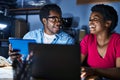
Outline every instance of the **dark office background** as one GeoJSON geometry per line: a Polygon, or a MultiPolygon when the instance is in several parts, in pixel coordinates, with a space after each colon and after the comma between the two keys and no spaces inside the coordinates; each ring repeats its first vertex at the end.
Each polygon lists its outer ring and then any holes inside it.
{"type": "MultiPolygon", "coordinates": [[[[88,23],[90,12],[90,8],[95,4],[89,3],[91,4],[77,4],[77,0],[46,0],[50,3],[55,3],[59,5],[62,9],[63,15],[63,17],[73,17],[73,20],[72,27],[78,29],[85,27],[88,27],[88,23]]],[[[28,21],[30,25],[30,30],[33,30],[38,28],[43,25],[40,23],[38,15],[29,15],[28,17],[28,21]]],[[[116,9],[119,15],[120,14],[120,10],[119,11],[120,7],[120,2],[109,2],[111,3],[106,3],[104,4],[108,4],[112,6],[116,9]]],[[[120,26],[119,28],[120,24],[120,20],[118,24],[118,25],[116,29],[116,32],[120,33],[120,26]]],[[[24,18],[24,19],[26,18],[25,15],[20,16],[19,14],[17,17],[24,18]]],[[[120,15],[119,16],[119,20],[120,19],[120,15]]]]}
{"type": "MultiPolygon", "coordinates": [[[[93,3],[91,3],[87,4],[89,3],[83,4],[77,4],[77,0],[1,0],[0,2],[5,1],[15,1],[18,3],[16,4],[12,3],[15,5],[11,7],[15,8],[13,7],[18,8],[28,8],[42,6],[45,4],[52,3],[54,3],[60,6],[62,10],[63,14],[63,16],[62,14],[63,18],[72,18],[72,23],[70,29],[70,34],[74,35],[74,36],[77,40],[79,36],[78,34],[81,29],[83,29],[87,30],[86,33],[90,32],[88,30],[88,24],[90,12],[91,7],[95,4],[93,3]],[[35,5],[35,4],[31,6],[30,4],[33,4],[29,1],[34,1],[34,3],[39,3],[37,2],[42,1],[42,3],[35,5]]],[[[29,27],[29,31],[40,28],[41,26],[42,28],[42,25],[39,19],[39,18],[38,14],[26,14],[22,15],[18,14],[19,15],[14,15],[14,18],[19,19],[23,19],[27,22],[29,27]]],[[[120,19],[120,9],[119,11],[120,7],[120,2],[111,2],[107,3],[104,3],[112,6],[117,10],[118,14],[119,17],[117,18],[120,19]]],[[[118,21],[118,24],[115,30],[118,33],[120,33],[120,21],[118,21]]],[[[7,12],[6,14],[4,14],[5,16],[9,15],[10,16],[7,12]]],[[[9,5],[11,5],[10,2],[9,5]]]]}

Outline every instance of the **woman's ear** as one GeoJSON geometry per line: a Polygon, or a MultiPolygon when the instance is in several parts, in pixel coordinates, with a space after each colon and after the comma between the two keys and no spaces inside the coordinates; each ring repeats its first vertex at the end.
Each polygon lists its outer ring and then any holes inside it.
{"type": "Polygon", "coordinates": [[[106,27],[110,27],[112,23],[112,21],[111,20],[107,20],[106,23],[105,27],[106,25],[106,27]]]}

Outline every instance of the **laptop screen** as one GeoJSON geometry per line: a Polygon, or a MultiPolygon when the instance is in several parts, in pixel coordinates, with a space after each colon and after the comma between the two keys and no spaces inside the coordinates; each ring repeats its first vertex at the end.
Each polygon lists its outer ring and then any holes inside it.
{"type": "Polygon", "coordinates": [[[29,52],[33,51],[33,59],[31,73],[34,78],[37,78],[51,80],[80,80],[80,49],[79,45],[68,45],[52,44],[42,44],[34,43],[30,43],[29,46],[29,52]]]}

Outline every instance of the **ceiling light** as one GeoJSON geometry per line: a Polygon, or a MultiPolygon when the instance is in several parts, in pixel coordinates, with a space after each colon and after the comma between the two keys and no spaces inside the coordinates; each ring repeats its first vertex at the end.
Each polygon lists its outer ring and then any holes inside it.
{"type": "Polygon", "coordinates": [[[0,30],[2,30],[6,28],[7,26],[7,24],[0,24],[0,30]]]}

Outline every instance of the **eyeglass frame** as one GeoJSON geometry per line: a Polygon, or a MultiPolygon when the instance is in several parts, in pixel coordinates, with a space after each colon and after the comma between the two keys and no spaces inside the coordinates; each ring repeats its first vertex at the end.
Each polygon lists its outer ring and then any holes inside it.
{"type": "Polygon", "coordinates": [[[58,18],[57,16],[49,16],[51,17],[47,17],[47,19],[51,18],[51,20],[50,21],[54,23],[58,22],[62,23],[62,18],[58,18]]]}

